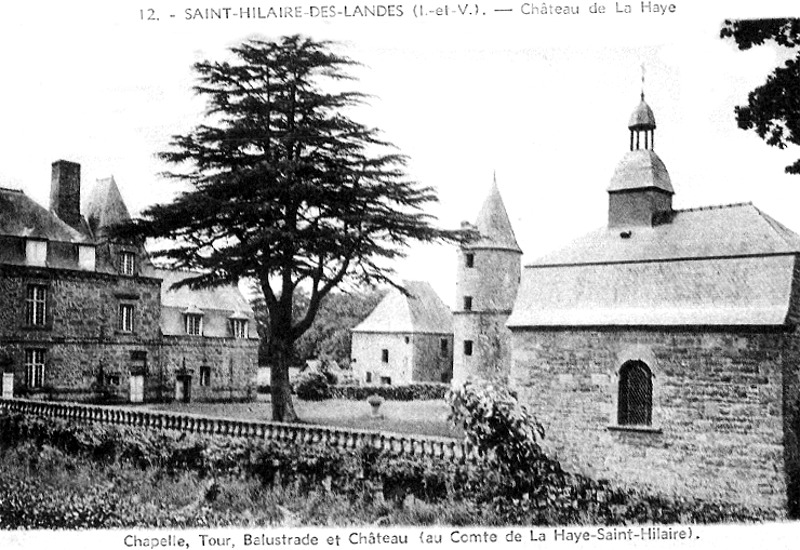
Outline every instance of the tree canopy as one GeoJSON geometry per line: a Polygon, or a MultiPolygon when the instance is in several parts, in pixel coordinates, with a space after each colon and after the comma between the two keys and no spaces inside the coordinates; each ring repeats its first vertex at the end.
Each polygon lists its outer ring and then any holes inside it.
{"type": "Polygon", "coordinates": [[[176,168],[166,175],[190,186],[171,203],[151,206],[139,217],[117,231],[118,237],[155,238],[167,243],[155,253],[175,267],[195,269],[198,274],[183,282],[193,287],[211,287],[248,278],[257,281],[269,314],[271,347],[275,352],[272,374],[272,417],[282,421],[295,418],[287,375],[292,345],[311,325],[325,295],[344,282],[370,285],[393,282],[390,261],[400,258],[411,241],[433,242],[460,238],[460,232],[438,229],[423,208],[437,200],[435,189],[409,180],[405,168],[406,158],[379,135],[379,130],[354,121],[349,115],[354,106],[364,104],[367,97],[361,92],[340,90],[354,79],[349,72],[357,63],[333,51],[335,44],[290,35],[274,41],[250,40],[232,48],[229,61],[202,61],[193,65],[199,81],[194,90],[209,100],[205,121],[184,135],[174,135],[170,149],[159,156],[176,168]],[[301,287],[309,294],[305,312],[296,313],[294,295],[301,287]]]}
{"type": "MultiPolygon", "coordinates": [[[[800,50],[782,66],[777,67],[767,78],[766,82],[749,93],[747,105],[735,107],[736,119],[739,127],[746,130],[753,130],[770,145],[783,149],[790,145],[800,145],[800,50]]],[[[721,31],[721,38],[732,38],[742,51],[771,42],[785,48],[796,49],[800,46],[800,19],[726,20],[721,31]]],[[[800,174],[800,158],[785,168],[786,173],[800,174]]]]}

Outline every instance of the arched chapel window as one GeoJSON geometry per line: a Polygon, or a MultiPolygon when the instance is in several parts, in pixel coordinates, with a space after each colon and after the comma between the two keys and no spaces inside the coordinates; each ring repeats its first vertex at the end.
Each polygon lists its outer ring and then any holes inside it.
{"type": "Polygon", "coordinates": [[[618,425],[651,425],[652,419],[652,396],[653,392],[652,373],[645,363],[641,361],[629,361],[622,365],[619,373],[618,420],[618,425]]]}

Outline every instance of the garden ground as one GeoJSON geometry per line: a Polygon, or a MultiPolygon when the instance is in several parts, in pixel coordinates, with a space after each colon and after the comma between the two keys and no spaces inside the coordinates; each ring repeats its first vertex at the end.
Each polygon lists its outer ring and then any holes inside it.
{"type": "MultiPolygon", "coordinates": [[[[380,418],[372,416],[370,405],[364,401],[357,401],[341,399],[332,399],[320,401],[307,401],[295,399],[295,408],[302,422],[313,424],[389,432],[449,437],[456,437],[460,435],[447,419],[451,409],[443,400],[385,401],[380,407],[380,418]]],[[[141,406],[147,409],[199,414],[221,417],[264,421],[271,419],[271,405],[269,395],[260,394],[255,402],[233,403],[152,403],[141,406]]]]}

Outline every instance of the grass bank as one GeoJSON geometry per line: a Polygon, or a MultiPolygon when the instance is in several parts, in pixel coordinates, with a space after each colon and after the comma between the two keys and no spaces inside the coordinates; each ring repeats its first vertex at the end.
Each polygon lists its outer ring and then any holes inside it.
{"type": "MultiPolygon", "coordinates": [[[[380,407],[380,418],[372,416],[369,404],[364,401],[356,401],[341,399],[331,399],[320,401],[307,401],[295,399],[295,408],[302,421],[308,423],[340,427],[448,437],[461,437],[460,432],[454,428],[448,420],[450,409],[444,400],[396,401],[387,400],[380,407]]],[[[230,418],[257,420],[271,420],[271,403],[268,395],[260,394],[255,402],[235,403],[157,403],[141,405],[148,409],[191,413],[230,418]]]]}

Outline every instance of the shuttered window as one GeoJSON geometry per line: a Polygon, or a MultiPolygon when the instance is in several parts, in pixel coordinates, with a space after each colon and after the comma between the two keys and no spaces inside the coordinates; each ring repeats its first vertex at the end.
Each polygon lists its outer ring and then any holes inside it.
{"type": "Polygon", "coordinates": [[[618,411],[618,425],[638,425],[649,426],[652,422],[652,373],[646,364],[640,361],[630,361],[621,366],[619,380],[618,411]]]}

